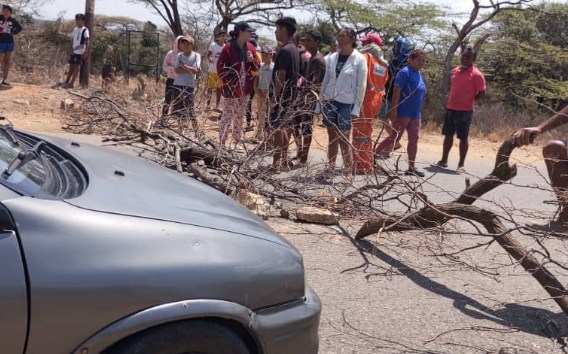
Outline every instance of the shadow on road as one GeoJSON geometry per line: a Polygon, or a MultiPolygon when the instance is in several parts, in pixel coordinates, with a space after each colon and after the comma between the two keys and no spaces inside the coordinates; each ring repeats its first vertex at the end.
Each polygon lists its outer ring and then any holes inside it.
{"type": "Polygon", "coordinates": [[[452,300],[454,307],[466,315],[476,319],[485,320],[504,326],[518,329],[523,332],[554,339],[565,348],[566,342],[564,337],[568,336],[568,316],[562,312],[556,313],[540,308],[511,303],[500,309],[494,310],[467,296],[431,279],[379,249],[372,243],[366,240],[357,240],[350,238],[351,242],[359,251],[365,262],[369,263],[369,255],[375,257],[397,269],[400,273],[422,288],[436,294],[452,300]]]}
{"type": "Polygon", "coordinates": [[[424,168],[424,170],[425,170],[431,173],[438,173],[452,175],[460,175],[460,173],[454,170],[448,169],[450,168],[445,168],[432,164],[431,165],[424,168]]]}

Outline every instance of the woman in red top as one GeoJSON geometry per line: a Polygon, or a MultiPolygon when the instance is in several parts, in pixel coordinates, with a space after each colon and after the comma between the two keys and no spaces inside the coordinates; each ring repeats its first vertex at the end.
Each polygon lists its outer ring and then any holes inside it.
{"type": "Polygon", "coordinates": [[[225,144],[230,130],[232,130],[232,136],[235,144],[239,143],[242,139],[243,127],[243,119],[254,84],[254,78],[251,72],[258,71],[260,64],[254,46],[249,42],[252,32],[257,31],[249,26],[247,22],[240,22],[234,25],[234,30],[230,32],[231,38],[221,52],[217,65],[217,70],[222,83],[222,93],[224,98],[223,111],[220,122],[219,136],[221,145],[225,144]]]}

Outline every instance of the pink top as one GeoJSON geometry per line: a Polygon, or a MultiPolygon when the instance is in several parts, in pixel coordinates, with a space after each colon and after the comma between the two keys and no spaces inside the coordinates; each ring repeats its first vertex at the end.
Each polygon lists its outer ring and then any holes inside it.
{"type": "Polygon", "coordinates": [[[451,88],[447,105],[448,109],[459,111],[473,111],[474,108],[475,98],[478,93],[486,90],[486,85],[484,75],[474,66],[466,70],[462,71],[461,66],[454,68],[451,72],[451,88]]]}

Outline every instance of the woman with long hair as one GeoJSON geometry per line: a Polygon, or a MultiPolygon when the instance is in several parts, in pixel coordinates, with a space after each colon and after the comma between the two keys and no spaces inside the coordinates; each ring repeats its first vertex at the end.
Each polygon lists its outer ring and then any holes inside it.
{"type": "Polygon", "coordinates": [[[222,83],[222,93],[224,98],[223,111],[220,122],[219,133],[220,143],[224,146],[231,130],[234,144],[241,142],[243,131],[243,119],[254,84],[253,71],[258,71],[260,64],[255,48],[250,42],[251,33],[257,30],[249,26],[247,22],[240,22],[234,25],[234,30],[230,32],[231,38],[221,52],[217,65],[217,70],[222,83]]]}
{"type": "Polygon", "coordinates": [[[328,150],[328,163],[327,168],[330,173],[334,171],[339,148],[342,153],[346,181],[351,182],[353,173],[352,158],[352,151],[350,141],[350,137],[353,119],[359,117],[366,90],[368,69],[365,58],[356,48],[356,32],[350,28],[342,28],[337,33],[338,51],[332,54],[326,64],[326,71],[321,90],[321,95],[323,102],[323,110],[324,124],[327,128],[329,141],[328,150]]]}

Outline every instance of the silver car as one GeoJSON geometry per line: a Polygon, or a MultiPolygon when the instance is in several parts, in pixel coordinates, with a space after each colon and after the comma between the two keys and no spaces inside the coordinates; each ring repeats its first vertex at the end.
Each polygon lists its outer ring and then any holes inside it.
{"type": "Polygon", "coordinates": [[[207,354],[315,354],[318,350],[318,329],[321,305],[317,296],[306,284],[302,258],[298,251],[263,222],[231,199],[201,183],[147,161],[95,146],[15,131],[8,125],[0,126],[0,225],[0,354],[42,353],[171,354],[194,353],[207,354]]]}

